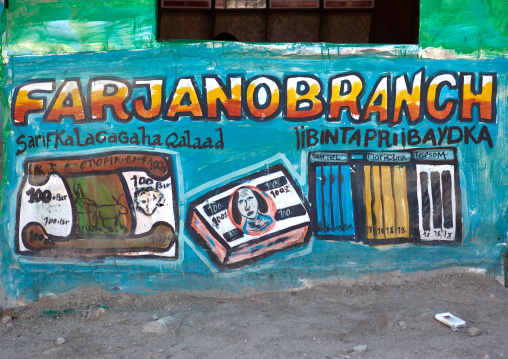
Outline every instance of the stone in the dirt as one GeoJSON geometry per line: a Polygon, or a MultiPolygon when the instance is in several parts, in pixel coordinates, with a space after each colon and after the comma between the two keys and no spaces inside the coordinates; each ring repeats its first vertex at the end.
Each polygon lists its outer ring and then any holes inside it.
{"type": "Polygon", "coordinates": [[[142,331],[146,333],[154,333],[160,335],[168,331],[168,325],[171,319],[171,317],[166,317],[153,321],[147,324],[143,327],[142,331]]]}
{"type": "Polygon", "coordinates": [[[358,353],[366,352],[367,350],[367,345],[363,344],[365,345],[358,345],[353,348],[353,352],[358,353]]]}
{"type": "Polygon", "coordinates": [[[6,324],[11,323],[13,318],[10,316],[8,315],[3,317],[1,322],[3,323],[1,324],[6,324]]]}
{"type": "Polygon", "coordinates": [[[45,291],[41,293],[40,292],[39,298],[42,299],[57,299],[58,297],[58,296],[51,292],[45,291]]]}
{"type": "Polygon", "coordinates": [[[65,343],[66,342],[64,338],[62,337],[58,337],[60,338],[57,338],[55,342],[57,345],[61,345],[65,343]]]}
{"type": "Polygon", "coordinates": [[[60,346],[57,346],[50,348],[42,352],[42,354],[49,357],[53,357],[54,358],[57,353],[61,351],[62,351],[63,348],[60,346]]]}
{"type": "Polygon", "coordinates": [[[133,301],[133,297],[132,297],[128,294],[124,293],[120,293],[117,298],[116,300],[118,304],[123,305],[127,304],[133,301]]]}
{"type": "Polygon", "coordinates": [[[398,323],[401,328],[404,329],[406,328],[406,323],[403,321],[399,321],[399,323],[398,323]]]}
{"type": "Polygon", "coordinates": [[[9,311],[9,316],[11,316],[13,318],[17,319],[21,318],[22,315],[20,311],[18,310],[13,310],[9,311]]]}
{"type": "Polygon", "coordinates": [[[97,320],[106,312],[106,308],[102,306],[98,305],[95,306],[89,309],[86,315],[86,318],[90,320],[97,320]]]}
{"type": "Polygon", "coordinates": [[[482,331],[479,329],[475,327],[472,327],[468,329],[467,333],[470,337],[474,337],[479,335],[482,334],[482,331]]]}
{"type": "Polygon", "coordinates": [[[387,313],[381,316],[381,317],[384,323],[383,324],[386,328],[391,329],[395,323],[399,320],[400,316],[399,314],[393,313],[387,313]]]}

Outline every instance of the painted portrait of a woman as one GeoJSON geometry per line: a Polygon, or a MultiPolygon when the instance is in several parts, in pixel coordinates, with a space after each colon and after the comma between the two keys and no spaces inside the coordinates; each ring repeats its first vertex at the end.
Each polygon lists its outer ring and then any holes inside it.
{"type": "Polygon", "coordinates": [[[246,235],[260,235],[267,232],[273,228],[275,224],[275,221],[269,213],[269,209],[268,196],[253,187],[247,186],[243,186],[234,192],[231,202],[231,215],[233,220],[242,230],[246,235]]]}

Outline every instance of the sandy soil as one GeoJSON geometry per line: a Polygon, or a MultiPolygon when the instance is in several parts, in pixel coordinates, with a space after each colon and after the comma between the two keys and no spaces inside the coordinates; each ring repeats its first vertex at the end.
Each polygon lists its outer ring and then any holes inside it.
{"type": "Polygon", "coordinates": [[[54,299],[45,299],[17,308],[9,313],[16,317],[11,324],[0,324],[0,358],[294,358],[444,358],[448,359],[487,358],[508,358],[508,291],[496,281],[479,274],[434,272],[427,274],[395,278],[387,276],[377,280],[349,281],[337,280],[296,290],[252,294],[163,292],[152,296],[109,292],[95,288],[86,288],[63,294],[54,299]],[[434,315],[440,312],[450,312],[467,321],[466,329],[455,332],[435,320],[434,315]],[[469,327],[481,328],[482,335],[470,337],[467,333],[469,327]],[[366,344],[366,351],[354,352],[353,347],[366,344]],[[57,345],[56,338],[64,338],[65,343],[57,345]]]}

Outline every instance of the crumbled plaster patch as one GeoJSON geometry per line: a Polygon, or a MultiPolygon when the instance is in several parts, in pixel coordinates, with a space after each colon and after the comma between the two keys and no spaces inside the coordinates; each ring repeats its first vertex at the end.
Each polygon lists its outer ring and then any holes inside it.
{"type": "Polygon", "coordinates": [[[462,267],[452,267],[439,269],[426,272],[418,272],[408,273],[399,271],[395,271],[383,273],[374,273],[355,278],[341,277],[315,280],[307,279],[302,279],[298,282],[302,285],[298,288],[283,289],[289,291],[309,289],[317,285],[324,284],[338,285],[348,287],[348,286],[365,285],[400,285],[422,279],[429,279],[436,278],[443,275],[460,274],[472,273],[483,277],[487,275],[487,270],[482,268],[462,267]]]}
{"type": "Polygon", "coordinates": [[[7,48],[6,46],[2,46],[1,54],[3,62],[3,65],[7,65],[9,61],[9,57],[8,53],[7,48]]]}
{"type": "Polygon", "coordinates": [[[475,273],[479,274],[486,275],[486,269],[482,268],[470,268],[469,271],[471,273],[475,273]]]}
{"type": "Polygon", "coordinates": [[[2,283],[0,283],[0,310],[3,310],[5,308],[6,304],[6,302],[5,291],[4,291],[2,283]]]}
{"type": "Polygon", "coordinates": [[[396,56],[416,57],[419,53],[419,45],[382,45],[380,46],[346,46],[339,48],[339,56],[368,55],[387,56],[391,57],[396,56]]]}
{"type": "Polygon", "coordinates": [[[469,54],[460,54],[453,50],[448,49],[428,47],[430,48],[420,49],[420,58],[427,59],[476,59],[491,58],[498,57],[498,54],[494,53],[491,53],[487,51],[483,51],[480,49],[476,52],[469,54]]]}
{"type": "Polygon", "coordinates": [[[459,55],[455,54],[454,51],[446,49],[438,48],[428,48],[424,49],[420,49],[420,57],[426,59],[455,59],[461,55],[459,55]]]}

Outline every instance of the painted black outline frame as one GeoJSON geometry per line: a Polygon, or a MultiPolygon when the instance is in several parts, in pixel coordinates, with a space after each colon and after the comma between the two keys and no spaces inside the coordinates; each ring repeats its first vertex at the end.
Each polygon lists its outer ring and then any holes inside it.
{"type": "MultiPolygon", "coordinates": [[[[359,207],[356,203],[355,198],[359,198],[363,199],[363,193],[357,190],[360,188],[360,177],[357,175],[360,173],[357,169],[356,173],[350,173],[351,179],[351,184],[353,203],[353,215],[355,230],[355,234],[351,235],[338,236],[331,234],[324,235],[318,233],[317,205],[316,198],[316,167],[326,164],[326,165],[333,164],[341,166],[342,165],[350,165],[351,155],[346,151],[315,151],[309,152],[308,159],[308,174],[309,196],[309,200],[312,210],[311,215],[313,232],[316,238],[322,240],[339,240],[360,242],[362,237],[358,235],[358,230],[362,224],[359,221],[360,216],[359,207]],[[311,160],[312,155],[317,153],[332,154],[341,154],[347,157],[346,161],[329,162],[316,160],[316,161],[311,160]],[[354,182],[357,186],[352,186],[354,182]]],[[[355,165],[353,165],[355,169],[359,168],[355,165]]]]}
{"type": "MultiPolygon", "coordinates": [[[[412,172],[415,189],[417,186],[417,179],[416,164],[446,165],[450,165],[454,167],[454,175],[453,177],[455,193],[455,202],[456,212],[455,216],[456,226],[455,239],[454,241],[440,240],[425,241],[420,238],[418,224],[417,220],[414,222],[418,231],[417,238],[417,243],[423,245],[441,245],[445,244],[454,245],[458,245],[462,243],[463,220],[462,215],[462,193],[460,183],[460,177],[457,154],[457,149],[453,147],[444,147],[440,148],[425,148],[413,149],[412,152],[430,150],[451,150],[454,156],[454,160],[431,161],[414,159],[412,154],[412,162],[415,168],[412,172]]],[[[416,192],[414,193],[416,204],[415,210],[418,210],[418,206],[416,192]]],[[[418,211],[417,215],[419,215],[418,211]]]]}

